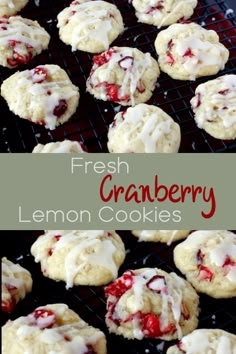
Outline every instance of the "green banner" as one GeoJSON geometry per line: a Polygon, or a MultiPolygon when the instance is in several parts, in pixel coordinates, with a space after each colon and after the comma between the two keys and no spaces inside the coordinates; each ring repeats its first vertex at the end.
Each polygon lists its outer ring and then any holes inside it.
{"type": "Polygon", "coordinates": [[[1,154],[0,215],[1,230],[84,229],[117,229],[121,230],[138,229],[236,229],[236,210],[235,203],[236,195],[235,182],[236,178],[235,159],[235,154],[81,154],[1,154]]]}

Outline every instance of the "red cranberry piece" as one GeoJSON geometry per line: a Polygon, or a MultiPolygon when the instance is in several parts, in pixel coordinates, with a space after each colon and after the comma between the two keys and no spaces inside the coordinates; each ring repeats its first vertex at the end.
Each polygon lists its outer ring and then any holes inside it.
{"type": "Polygon", "coordinates": [[[177,343],[177,346],[180,351],[184,353],[186,353],[185,349],[184,351],[183,348],[183,343],[180,341],[181,342],[177,343]]]}
{"type": "Polygon", "coordinates": [[[185,320],[188,320],[190,317],[189,311],[188,311],[187,307],[183,301],[181,305],[182,314],[185,320]]]}
{"type": "Polygon", "coordinates": [[[64,335],[64,340],[67,341],[71,341],[71,337],[67,336],[69,335],[64,335]]]}
{"type": "Polygon", "coordinates": [[[108,62],[112,56],[113,52],[114,54],[115,52],[116,51],[111,49],[100,55],[97,55],[93,57],[93,62],[99,66],[101,66],[108,62]]]}
{"type": "Polygon", "coordinates": [[[230,266],[236,266],[236,262],[234,261],[227,255],[224,262],[223,267],[230,266]]]}
{"type": "Polygon", "coordinates": [[[209,269],[208,267],[201,265],[199,267],[199,278],[200,282],[202,280],[207,280],[211,281],[214,275],[213,274],[209,269]]]}
{"type": "Polygon", "coordinates": [[[35,319],[36,319],[37,325],[40,329],[49,328],[50,328],[54,325],[56,321],[56,317],[54,312],[50,310],[42,309],[36,309],[32,314],[35,319]]]}
{"type": "Polygon", "coordinates": [[[32,77],[33,83],[41,83],[47,79],[47,70],[41,67],[38,67],[32,70],[32,77]]]}
{"type": "Polygon", "coordinates": [[[224,89],[226,90],[222,90],[218,92],[218,93],[222,95],[226,95],[229,91],[229,89],[224,89]]]}
{"type": "Polygon", "coordinates": [[[160,327],[160,323],[158,317],[151,313],[149,314],[144,315],[143,320],[142,318],[143,331],[145,331],[145,336],[152,338],[159,337],[163,334],[162,333],[160,327]]]}
{"type": "Polygon", "coordinates": [[[48,256],[52,256],[53,252],[53,249],[49,249],[48,252],[48,256]]]}
{"type": "Polygon", "coordinates": [[[127,56],[118,61],[119,66],[126,71],[127,70],[131,69],[133,65],[134,59],[132,56],[127,56]]]}
{"type": "Polygon", "coordinates": [[[189,47],[183,55],[183,57],[191,57],[189,58],[194,57],[194,55],[191,50],[189,47]]]}
{"type": "Polygon", "coordinates": [[[149,280],[146,285],[148,289],[149,289],[157,293],[166,292],[167,288],[164,276],[160,276],[156,275],[149,280]]]}
{"type": "Polygon", "coordinates": [[[7,64],[12,67],[18,66],[16,65],[18,64],[17,61],[13,58],[7,58],[7,64]]]}
{"type": "Polygon", "coordinates": [[[28,53],[28,55],[23,56],[18,53],[19,52],[14,51],[14,55],[13,53],[14,59],[15,59],[17,63],[23,64],[27,64],[31,59],[32,58],[32,54],[30,53],[28,53]]]}
{"type": "Polygon", "coordinates": [[[172,66],[175,62],[175,60],[172,54],[168,51],[167,54],[167,64],[171,65],[172,66]]]}
{"type": "Polygon", "coordinates": [[[60,235],[55,235],[54,238],[56,241],[59,241],[62,236],[60,235]]]}
{"type": "Polygon", "coordinates": [[[119,298],[120,297],[128,290],[132,287],[133,283],[133,272],[129,271],[128,271],[124,273],[122,277],[118,279],[113,283],[109,285],[105,288],[105,293],[106,297],[109,295],[111,295],[119,298]]]}
{"type": "Polygon", "coordinates": [[[91,344],[87,345],[87,349],[85,353],[83,354],[96,354],[96,353],[91,345],[89,345],[91,344]]]}
{"type": "Polygon", "coordinates": [[[68,105],[66,101],[67,100],[61,99],[60,98],[58,105],[54,108],[53,113],[53,114],[59,118],[65,113],[68,107],[68,105]]]}
{"type": "Polygon", "coordinates": [[[137,88],[138,92],[141,93],[145,92],[145,86],[144,88],[141,78],[138,83],[137,88]]]}
{"type": "Polygon", "coordinates": [[[163,2],[164,4],[164,0],[160,0],[157,4],[156,6],[152,6],[148,12],[146,12],[146,14],[150,14],[156,11],[157,10],[162,10],[164,7],[163,2]]]}
{"type": "Polygon", "coordinates": [[[172,38],[168,43],[167,46],[168,49],[170,50],[174,45],[172,38]]]}
{"type": "Polygon", "coordinates": [[[14,299],[12,297],[10,300],[6,301],[2,300],[1,303],[1,307],[2,311],[9,313],[11,313],[13,310],[15,306],[15,304],[16,304],[14,299]]]}
{"type": "Polygon", "coordinates": [[[125,120],[125,115],[127,111],[128,110],[126,110],[122,112],[121,115],[122,119],[125,120]]]}
{"type": "Polygon", "coordinates": [[[77,0],[73,1],[70,5],[70,6],[73,5],[79,5],[80,4],[79,1],[75,1],[77,0]]]}
{"type": "Polygon", "coordinates": [[[202,263],[205,256],[200,249],[197,251],[196,259],[197,257],[197,264],[201,264],[202,263]]]}
{"type": "Polygon", "coordinates": [[[201,97],[200,93],[197,93],[195,97],[196,97],[196,104],[195,102],[194,108],[198,108],[200,106],[201,102],[201,97]]]}
{"type": "Polygon", "coordinates": [[[111,99],[113,101],[119,101],[119,88],[114,84],[106,84],[106,93],[110,100],[111,99]]]}

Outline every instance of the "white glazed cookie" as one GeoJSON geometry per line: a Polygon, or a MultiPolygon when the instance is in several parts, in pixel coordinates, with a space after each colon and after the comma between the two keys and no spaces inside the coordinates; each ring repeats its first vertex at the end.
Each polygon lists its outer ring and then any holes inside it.
{"type": "Polygon", "coordinates": [[[112,124],[109,126],[108,137],[108,148],[109,152],[120,153],[160,153],[158,152],[171,153],[178,152],[179,146],[180,146],[181,134],[179,125],[167,114],[161,109],[155,106],[140,103],[134,107],[129,108],[124,112],[117,113],[112,124]]]}
{"type": "Polygon", "coordinates": [[[13,15],[20,11],[23,7],[25,7],[29,0],[0,0],[0,17],[5,16],[3,15],[9,16],[13,15]]]}
{"type": "Polygon", "coordinates": [[[71,354],[75,353],[82,354],[94,353],[101,354],[106,354],[106,339],[104,333],[98,329],[89,325],[84,321],[73,311],[69,309],[67,305],[59,303],[39,307],[27,316],[20,317],[13,321],[8,321],[2,328],[2,354],[10,354],[8,353],[21,354],[31,353],[38,354],[51,354],[62,353],[71,354]]]}
{"type": "Polygon", "coordinates": [[[190,102],[195,115],[195,120],[198,127],[203,129],[212,136],[218,139],[236,139],[236,75],[231,74],[218,77],[218,78],[199,85],[196,89],[195,95],[190,102]]]}
{"type": "Polygon", "coordinates": [[[100,53],[103,51],[108,50],[109,46],[124,30],[123,21],[120,12],[115,5],[109,3],[104,1],[89,1],[81,4],[77,1],[73,1],[70,6],[64,9],[58,16],[58,24],[60,37],[63,42],[71,45],[73,51],[80,50],[92,53],[100,53]]]}
{"type": "Polygon", "coordinates": [[[37,21],[33,21],[29,19],[22,18],[21,16],[14,16],[7,18],[0,18],[0,65],[6,67],[13,68],[21,64],[27,64],[31,58],[40,53],[47,48],[49,43],[50,37],[48,33],[41,27],[37,21]]]}
{"type": "Polygon", "coordinates": [[[42,144],[37,144],[34,148],[32,152],[33,153],[82,153],[86,152],[84,147],[82,143],[80,143],[77,141],[63,140],[65,141],[57,142],[51,142],[44,145],[42,144]]]}
{"type": "Polygon", "coordinates": [[[66,288],[70,288],[74,285],[94,285],[94,286],[106,284],[117,277],[119,266],[123,263],[125,256],[125,250],[124,245],[120,237],[114,231],[92,230],[76,230],[70,231],[62,230],[54,231],[48,231],[37,239],[31,248],[31,254],[35,257],[35,261],[41,263],[41,269],[44,275],[54,280],[62,280],[66,282],[66,288]]]}
{"type": "Polygon", "coordinates": [[[159,67],[156,61],[151,57],[150,53],[144,53],[135,48],[123,47],[113,47],[100,55],[94,56],[93,60],[94,62],[90,75],[87,81],[87,91],[89,92],[97,98],[105,101],[109,100],[125,106],[128,105],[135,105],[142,102],[146,102],[151,96],[156,84],[157,79],[160,74],[159,67]]]}
{"type": "Polygon", "coordinates": [[[199,77],[217,74],[221,70],[223,70],[229,57],[229,51],[223,44],[219,43],[219,38],[216,32],[212,30],[208,30],[195,23],[183,23],[181,24],[174,24],[159,33],[155,41],[155,47],[159,57],[158,60],[161,70],[166,73],[172,78],[180,80],[194,80],[199,77]]]}
{"type": "Polygon", "coordinates": [[[1,305],[2,311],[10,313],[14,308],[17,303],[25,297],[27,293],[29,293],[32,289],[32,278],[30,272],[18,264],[15,264],[9,260],[4,256],[1,263],[2,270],[1,271],[2,275],[2,279],[1,290],[2,298],[1,305]]]}
{"type": "Polygon", "coordinates": [[[132,233],[134,236],[138,237],[140,241],[151,242],[159,242],[166,243],[169,245],[173,242],[187,237],[190,231],[188,230],[133,230],[132,233]]]}
{"type": "Polygon", "coordinates": [[[223,353],[232,354],[236,354],[236,336],[230,333],[223,330],[217,329],[198,329],[183,337],[179,343],[171,347],[167,350],[167,354],[219,354],[223,353]]]}
{"type": "Polygon", "coordinates": [[[176,246],[174,250],[174,261],[177,268],[185,275],[187,279],[195,288],[199,292],[204,293],[215,298],[228,298],[236,296],[236,234],[225,230],[204,231],[195,231],[185,240],[176,246]]]}
{"type": "Polygon", "coordinates": [[[132,4],[136,11],[136,15],[140,22],[149,24],[154,25],[159,27],[170,25],[177,22],[181,19],[181,20],[185,20],[191,17],[195,8],[197,5],[197,0],[132,0],[132,4]]]}
{"type": "Polygon", "coordinates": [[[45,125],[46,128],[53,129],[57,126],[67,121],[75,112],[79,101],[79,89],[73,85],[65,71],[56,65],[41,65],[33,69],[17,72],[2,82],[1,90],[1,94],[6,100],[10,110],[21,118],[26,119],[36,124],[45,125]]]}
{"type": "Polygon", "coordinates": [[[105,294],[107,298],[107,306],[106,323],[110,332],[121,335],[129,339],[158,338],[168,340],[179,338],[195,329],[198,324],[198,307],[199,299],[197,294],[190,284],[185,280],[181,278],[174,273],[168,273],[156,268],[141,268],[143,269],[128,270],[112,284],[108,285],[105,289],[105,294]]]}

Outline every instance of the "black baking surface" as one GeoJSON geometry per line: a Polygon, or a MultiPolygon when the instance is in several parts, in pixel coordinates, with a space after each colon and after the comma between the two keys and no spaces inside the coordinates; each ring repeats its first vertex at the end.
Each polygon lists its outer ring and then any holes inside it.
{"type": "MultiPolygon", "coordinates": [[[[37,143],[47,143],[53,141],[59,141],[64,139],[81,140],[90,152],[107,152],[107,130],[117,111],[126,109],[114,103],[99,101],[85,91],[85,86],[92,64],[92,55],[79,51],[72,52],[70,47],[61,42],[58,36],[57,21],[57,15],[62,9],[70,4],[71,0],[40,0],[37,8],[35,1],[31,0],[25,8],[20,13],[21,15],[37,21],[51,34],[50,48],[34,58],[28,65],[20,67],[19,70],[30,69],[41,64],[57,64],[65,69],[74,84],[79,86],[81,95],[79,106],[71,121],[52,131],[19,118],[9,111],[6,102],[0,97],[0,110],[1,114],[0,127],[0,152],[31,152],[37,143]]],[[[227,73],[235,73],[236,61],[236,43],[235,14],[230,11],[226,1],[220,0],[200,0],[191,19],[207,28],[216,30],[220,37],[221,42],[230,50],[230,58],[224,70],[214,76],[201,78],[194,82],[174,80],[162,73],[152,97],[147,103],[159,106],[169,114],[174,120],[180,124],[182,136],[180,152],[236,152],[236,141],[226,141],[215,139],[196,126],[189,102],[194,94],[195,87],[201,83],[227,73]]],[[[136,47],[144,52],[150,52],[154,58],[157,58],[153,44],[159,30],[153,26],[138,23],[132,5],[126,0],[108,1],[116,4],[123,16],[125,27],[125,31],[112,45],[136,47]]],[[[0,68],[0,83],[16,71],[17,69],[0,68]]]]}
{"type": "MultiPolygon", "coordinates": [[[[65,282],[56,282],[42,276],[40,269],[40,265],[35,263],[33,258],[30,254],[30,248],[34,240],[43,232],[37,231],[1,231],[2,244],[1,249],[2,256],[7,256],[11,261],[16,261],[32,273],[33,281],[33,290],[23,301],[19,302],[11,315],[2,314],[1,319],[1,326],[5,323],[7,319],[14,319],[20,316],[25,315],[33,311],[36,307],[48,304],[61,302],[65,303],[91,325],[101,329],[106,334],[108,347],[108,354],[119,354],[122,352],[133,354],[164,354],[170,345],[176,343],[176,341],[166,342],[155,339],[133,340],[124,339],[123,337],[109,334],[104,321],[106,310],[105,300],[103,287],[76,286],[66,291],[65,282]]],[[[127,251],[126,259],[119,272],[120,276],[126,269],[135,269],[143,267],[159,267],[168,272],[173,271],[180,275],[173,262],[173,249],[177,243],[168,246],[160,243],[140,242],[128,231],[117,231],[122,238],[127,251]]],[[[230,332],[236,334],[236,298],[226,299],[214,299],[202,294],[200,296],[200,307],[199,324],[198,328],[219,328],[230,332]]]]}

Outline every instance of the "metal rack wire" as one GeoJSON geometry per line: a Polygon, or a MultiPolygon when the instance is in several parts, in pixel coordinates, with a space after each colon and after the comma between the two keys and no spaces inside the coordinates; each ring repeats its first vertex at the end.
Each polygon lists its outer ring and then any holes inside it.
{"type": "MultiPolygon", "coordinates": [[[[120,336],[109,334],[104,321],[106,311],[106,307],[103,287],[98,287],[78,286],[66,291],[64,282],[55,282],[43,276],[40,270],[40,265],[35,263],[33,258],[30,254],[30,247],[38,235],[43,233],[39,231],[1,231],[4,241],[1,250],[3,256],[7,256],[11,261],[16,261],[31,272],[33,279],[33,290],[23,301],[19,302],[11,315],[2,314],[1,319],[1,326],[9,319],[14,319],[20,316],[26,315],[31,312],[37,307],[51,303],[61,302],[66,303],[69,307],[75,311],[86,321],[90,324],[104,331],[107,338],[108,354],[119,354],[122,352],[127,352],[131,354],[164,354],[169,346],[177,342],[176,341],[168,342],[152,339],[145,339],[141,341],[135,340],[127,340],[120,336]]],[[[120,269],[119,276],[127,269],[135,269],[145,267],[158,267],[168,272],[173,271],[180,275],[173,262],[173,249],[177,243],[173,243],[170,247],[159,243],[138,242],[137,238],[131,235],[130,231],[117,231],[122,238],[127,252],[125,261],[120,269]]],[[[198,328],[220,328],[235,334],[236,322],[236,297],[229,299],[214,299],[202,294],[200,296],[200,307],[199,324],[198,328]]]]}
{"type": "MultiPolygon", "coordinates": [[[[81,140],[90,152],[107,152],[107,129],[117,111],[123,108],[116,104],[109,102],[98,101],[85,92],[86,81],[92,65],[92,55],[80,51],[72,52],[70,47],[62,43],[58,37],[57,20],[57,14],[72,1],[52,0],[41,0],[38,8],[32,0],[21,13],[24,16],[38,21],[51,35],[49,49],[33,59],[29,65],[18,68],[22,70],[34,67],[41,64],[52,63],[60,65],[68,74],[75,85],[79,86],[81,95],[79,106],[71,121],[51,131],[19,118],[9,111],[4,100],[0,97],[0,110],[1,114],[0,127],[0,152],[31,152],[35,144],[61,140],[65,138],[73,140],[81,140]]],[[[157,87],[154,92],[153,96],[148,103],[154,104],[159,106],[172,116],[174,120],[180,124],[182,136],[180,152],[236,152],[236,141],[224,141],[215,139],[199,128],[195,124],[189,102],[194,93],[195,88],[198,84],[217,77],[206,77],[199,79],[195,82],[173,80],[166,75],[162,73],[157,87]]],[[[191,20],[197,22],[206,28],[216,30],[220,37],[221,41],[230,51],[230,57],[224,71],[220,72],[217,76],[228,73],[235,73],[236,61],[236,20],[234,14],[227,11],[227,4],[222,0],[200,0],[191,20]]],[[[153,44],[158,32],[156,27],[142,24],[137,22],[134,10],[127,0],[115,0],[110,2],[116,4],[122,13],[126,30],[112,45],[136,47],[145,52],[150,52],[156,59],[156,55],[153,44]]],[[[18,69],[0,68],[0,83],[18,69]]]]}

